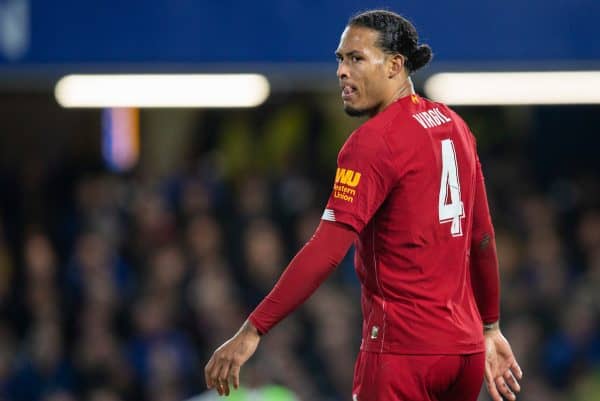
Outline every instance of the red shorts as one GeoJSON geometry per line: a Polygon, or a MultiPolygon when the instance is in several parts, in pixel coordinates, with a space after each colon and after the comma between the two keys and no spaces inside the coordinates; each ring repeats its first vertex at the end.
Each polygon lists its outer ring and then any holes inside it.
{"type": "Polygon", "coordinates": [[[416,355],[384,354],[361,351],[357,359],[354,373],[353,396],[353,401],[476,401],[478,397],[483,381],[485,361],[485,352],[467,355],[416,355]]]}

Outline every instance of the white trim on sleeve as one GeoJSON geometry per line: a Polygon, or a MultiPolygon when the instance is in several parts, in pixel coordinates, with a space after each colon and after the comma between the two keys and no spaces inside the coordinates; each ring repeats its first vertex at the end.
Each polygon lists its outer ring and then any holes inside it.
{"type": "Polygon", "coordinates": [[[321,218],[323,220],[335,222],[336,221],[335,214],[334,210],[330,209],[325,209],[323,214],[321,218]]]}

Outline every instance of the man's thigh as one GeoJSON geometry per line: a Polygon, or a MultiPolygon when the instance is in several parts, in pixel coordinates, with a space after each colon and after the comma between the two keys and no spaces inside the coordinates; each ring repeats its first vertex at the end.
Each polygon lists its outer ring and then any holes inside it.
{"type": "Polygon", "coordinates": [[[484,353],[468,355],[404,355],[371,353],[360,351],[355,367],[353,393],[353,401],[475,401],[479,393],[483,379],[485,357],[484,353]]]}

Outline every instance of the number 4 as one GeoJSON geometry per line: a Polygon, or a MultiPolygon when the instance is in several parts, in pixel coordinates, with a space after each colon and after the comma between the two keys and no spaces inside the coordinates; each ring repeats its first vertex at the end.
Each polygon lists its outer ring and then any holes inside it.
{"type": "Polygon", "coordinates": [[[441,141],[442,167],[442,171],[439,198],[439,219],[440,223],[444,223],[451,222],[451,234],[454,236],[462,236],[462,225],[461,218],[464,218],[464,210],[463,203],[461,199],[459,179],[455,148],[451,139],[446,139],[441,141]]]}

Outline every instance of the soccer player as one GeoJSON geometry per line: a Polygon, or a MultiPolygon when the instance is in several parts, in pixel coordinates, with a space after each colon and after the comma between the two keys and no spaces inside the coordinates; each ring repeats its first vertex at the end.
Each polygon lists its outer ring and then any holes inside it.
{"type": "Polygon", "coordinates": [[[349,137],[340,151],[333,189],[319,225],[311,239],[292,260],[269,295],[261,302],[234,336],[215,351],[205,368],[207,387],[216,389],[220,395],[229,395],[231,385],[238,388],[240,368],[256,350],[260,337],[307,299],[344,257],[352,243],[356,245],[355,266],[362,285],[363,337],[354,372],[353,401],[475,401],[485,377],[490,396],[496,401],[516,399],[522,373],[509,344],[499,329],[499,277],[494,236],[482,173],[473,136],[464,121],[448,107],[421,97],[414,92],[410,74],[427,64],[432,56],[430,46],[418,44],[417,32],[410,22],[391,11],[373,10],[353,16],[342,34],[336,54],[341,95],[346,113],[352,116],[369,116],[368,120],[349,137]]]}

